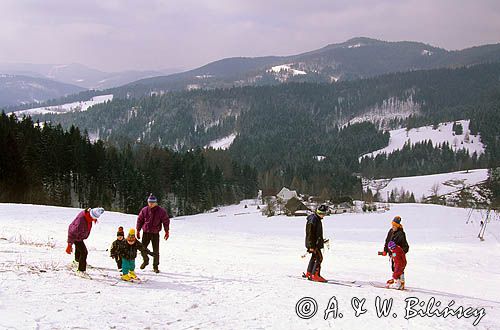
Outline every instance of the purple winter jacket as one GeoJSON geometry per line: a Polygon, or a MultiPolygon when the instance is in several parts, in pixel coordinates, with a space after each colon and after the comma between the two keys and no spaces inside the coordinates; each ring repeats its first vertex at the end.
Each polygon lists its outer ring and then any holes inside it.
{"type": "Polygon", "coordinates": [[[146,206],[140,212],[138,216],[136,227],[137,232],[140,232],[142,230],[147,233],[158,233],[161,231],[161,227],[163,223],[164,231],[168,231],[169,229],[170,220],[166,211],[166,210],[159,206],[152,207],[146,206]]]}
{"type": "Polygon", "coordinates": [[[82,241],[85,239],[87,239],[90,233],[92,225],[92,220],[89,226],[89,221],[87,221],[85,213],[88,211],[82,210],[77,216],[69,226],[68,231],[68,238],[67,242],[72,244],[78,241],[82,241]]]}

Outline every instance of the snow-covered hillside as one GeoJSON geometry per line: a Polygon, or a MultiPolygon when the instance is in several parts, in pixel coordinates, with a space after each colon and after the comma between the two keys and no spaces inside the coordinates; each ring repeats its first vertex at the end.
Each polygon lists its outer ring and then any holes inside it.
{"type": "MultiPolygon", "coordinates": [[[[466,224],[468,210],[430,205],[392,205],[389,212],[370,214],[347,214],[328,216],[323,221],[325,237],[332,239],[331,249],[325,249],[322,273],[327,279],[356,280],[359,287],[314,283],[300,279],[300,273],[306,269],[307,260],[300,257],[304,252],[304,217],[263,217],[250,200],[239,205],[224,207],[217,212],[172,219],[170,240],[160,242],[160,274],[154,274],[150,268],[136,273],[148,281],[136,284],[118,281],[118,273],[107,249],[115,238],[118,225],[127,228],[135,226],[136,215],[105,212],[86,242],[89,252],[90,274],[95,280],[82,279],[73,275],[67,267],[72,257],[64,253],[68,225],[78,213],[78,209],[0,203],[0,329],[59,329],[74,328],[99,329],[340,329],[500,329],[500,263],[500,225],[496,218],[488,225],[484,242],[477,240],[481,212],[475,212],[466,224]],[[406,280],[409,291],[396,291],[372,287],[369,281],[385,282],[391,275],[388,257],[378,256],[394,215],[400,215],[410,244],[406,280]],[[405,320],[408,306],[406,300],[412,296],[427,304],[433,298],[438,302],[431,309],[470,307],[476,315],[468,318],[416,316],[405,320]],[[296,313],[296,304],[304,297],[314,298],[318,307],[317,314],[309,319],[300,319],[296,313]],[[376,298],[393,299],[392,311],[388,317],[378,317],[375,308],[376,298]],[[335,319],[325,311],[329,303],[337,301],[342,316],[335,319]],[[352,305],[360,300],[366,313],[356,317],[352,305]]],[[[307,313],[309,309],[301,305],[299,311],[307,313]]]]}
{"type": "Polygon", "coordinates": [[[375,156],[381,153],[390,153],[396,150],[402,149],[405,143],[409,141],[413,144],[427,140],[431,140],[435,146],[446,142],[455,150],[464,149],[468,150],[471,155],[475,152],[479,155],[484,153],[484,146],[481,141],[479,135],[474,135],[470,134],[469,126],[470,120],[461,120],[460,122],[463,128],[463,135],[454,135],[452,129],[453,123],[451,122],[439,124],[438,128],[435,131],[432,126],[426,126],[408,130],[404,128],[390,131],[390,136],[389,145],[384,148],[362,156],[375,156]]]}
{"type": "Polygon", "coordinates": [[[382,129],[392,120],[399,119],[406,119],[412,115],[418,115],[420,112],[420,105],[413,100],[413,93],[410,93],[407,99],[403,100],[393,97],[388,98],[381,103],[367,108],[362,115],[357,116],[347,121],[341,119],[341,125],[354,124],[368,121],[374,123],[378,122],[382,129]]]}
{"type": "Polygon", "coordinates": [[[232,134],[228,136],[217,140],[211,141],[207,147],[211,147],[215,149],[220,149],[224,150],[229,148],[233,142],[236,137],[236,134],[232,133],[234,134],[232,134]]]}
{"type": "Polygon", "coordinates": [[[431,175],[407,177],[401,177],[390,179],[379,179],[364,182],[364,188],[369,187],[373,193],[379,192],[382,199],[386,200],[391,191],[395,190],[399,193],[401,191],[413,193],[418,202],[423,197],[433,196],[434,192],[433,190],[437,188],[437,195],[445,195],[469,186],[475,185],[486,180],[488,176],[488,169],[475,169],[477,170],[461,171],[431,175]]]}
{"type": "Polygon", "coordinates": [[[293,63],[289,63],[291,64],[286,64],[274,66],[267,70],[266,71],[275,75],[276,79],[277,79],[281,82],[285,82],[291,77],[299,75],[305,75],[308,73],[304,71],[292,68],[295,64],[293,63]]]}
{"type": "Polygon", "coordinates": [[[74,111],[86,111],[90,107],[94,105],[107,102],[113,100],[113,94],[105,95],[96,96],[92,98],[88,101],[74,102],[61,105],[50,106],[46,107],[33,108],[19,111],[15,112],[16,116],[20,117],[24,115],[43,114],[54,113],[64,113],[74,111]]]}

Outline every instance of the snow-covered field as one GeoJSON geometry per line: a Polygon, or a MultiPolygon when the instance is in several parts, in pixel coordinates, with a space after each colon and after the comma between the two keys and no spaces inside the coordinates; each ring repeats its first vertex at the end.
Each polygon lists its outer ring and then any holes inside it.
{"type": "MultiPolygon", "coordinates": [[[[324,218],[324,235],[332,241],[331,248],[324,251],[323,274],[327,279],[356,280],[361,286],[355,287],[308,282],[297,277],[306,269],[307,260],[300,257],[305,251],[304,242],[305,217],[263,217],[250,200],[239,205],[223,207],[217,212],[172,219],[170,240],[161,242],[160,274],[154,274],[150,267],[136,273],[148,281],[138,284],[118,281],[118,273],[106,250],[114,239],[119,225],[129,228],[135,225],[136,216],[110,212],[104,214],[86,242],[89,252],[90,273],[95,280],[80,279],[67,269],[72,257],[65,253],[67,227],[79,210],[68,208],[0,203],[0,329],[314,329],[500,329],[500,228],[497,218],[488,225],[484,242],[477,239],[481,214],[478,210],[466,224],[468,210],[430,205],[407,204],[395,205],[387,213],[334,215],[324,218]],[[408,291],[397,291],[372,287],[370,281],[385,282],[390,276],[388,257],[378,256],[392,219],[396,214],[402,217],[410,247],[406,277],[408,291]],[[405,301],[412,296],[427,304],[434,297],[437,303],[430,310],[441,310],[450,305],[453,309],[471,307],[475,313],[485,312],[484,317],[425,317],[421,316],[405,319],[406,307],[409,313],[418,309],[405,301]],[[296,313],[296,303],[304,297],[314,298],[318,306],[317,314],[309,319],[300,319],[296,313]],[[375,308],[376,298],[393,299],[392,312],[386,317],[378,317],[375,308]],[[324,319],[327,303],[336,301],[342,317],[324,319]],[[356,317],[353,307],[361,305],[367,312],[356,317]]],[[[308,309],[302,306],[301,311],[307,314],[308,309]]],[[[140,264],[140,255],[135,263],[140,264]]]]}
{"type": "Polygon", "coordinates": [[[434,190],[437,186],[437,195],[443,195],[474,185],[486,180],[488,176],[488,169],[475,169],[477,170],[461,171],[431,175],[407,177],[401,177],[390,179],[379,179],[366,182],[365,187],[369,187],[375,194],[378,190],[382,199],[387,200],[387,197],[395,188],[399,193],[402,189],[406,192],[413,192],[416,199],[419,200],[423,197],[433,196],[434,190]]]}
{"type": "Polygon", "coordinates": [[[107,102],[113,100],[113,93],[108,95],[104,95],[96,96],[92,98],[88,101],[75,102],[59,105],[44,107],[35,108],[13,112],[19,117],[25,115],[41,114],[58,113],[63,113],[75,111],[86,111],[90,107],[94,105],[107,102]]]}
{"type": "Polygon", "coordinates": [[[381,153],[385,153],[388,154],[396,150],[402,149],[405,143],[409,141],[413,144],[427,140],[431,140],[434,146],[447,142],[453,150],[465,149],[468,150],[471,156],[475,151],[479,155],[484,153],[484,146],[480,140],[480,136],[470,134],[469,126],[470,120],[462,120],[460,121],[456,121],[461,123],[463,128],[463,135],[453,135],[452,126],[453,128],[453,123],[451,122],[439,124],[438,128],[435,131],[432,126],[428,126],[411,129],[408,131],[404,128],[390,131],[390,136],[389,145],[384,148],[362,156],[361,158],[367,156],[375,156],[381,153]],[[468,143],[466,137],[468,134],[468,143]]]}

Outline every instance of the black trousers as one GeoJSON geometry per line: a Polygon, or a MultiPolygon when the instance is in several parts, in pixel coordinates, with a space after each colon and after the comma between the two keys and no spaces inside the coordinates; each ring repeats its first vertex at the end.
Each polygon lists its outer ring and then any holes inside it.
{"type": "Polygon", "coordinates": [[[308,266],[307,271],[312,274],[316,273],[320,274],[321,267],[321,263],[323,259],[323,257],[320,249],[316,249],[315,252],[311,252],[311,258],[308,266]]]}
{"type": "Polygon", "coordinates": [[[115,259],[117,266],[118,269],[122,269],[122,258],[120,257],[116,257],[113,259],[115,259]]]}
{"type": "Polygon", "coordinates": [[[83,241],[78,241],[74,243],[75,245],[75,259],[78,263],[78,270],[81,271],[86,271],[87,263],[87,259],[88,251],[83,241]]]}
{"type": "MultiPolygon", "coordinates": [[[[147,249],[150,242],[152,243],[152,246],[154,255],[153,268],[157,268],[159,264],[159,233],[148,233],[144,232],[143,235],[142,242],[143,246],[147,249]]],[[[149,257],[147,253],[145,252],[141,252],[143,260],[147,265],[149,262],[149,257]]]]}

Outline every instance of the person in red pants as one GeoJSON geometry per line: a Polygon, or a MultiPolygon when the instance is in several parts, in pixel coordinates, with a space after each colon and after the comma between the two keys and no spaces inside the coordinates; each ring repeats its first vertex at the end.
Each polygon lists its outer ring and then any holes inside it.
{"type": "Polygon", "coordinates": [[[405,285],[404,272],[407,263],[404,250],[398,245],[393,241],[388,242],[388,247],[390,251],[392,260],[394,265],[394,269],[393,274],[391,279],[387,281],[387,287],[392,289],[403,290],[405,285]]]}

